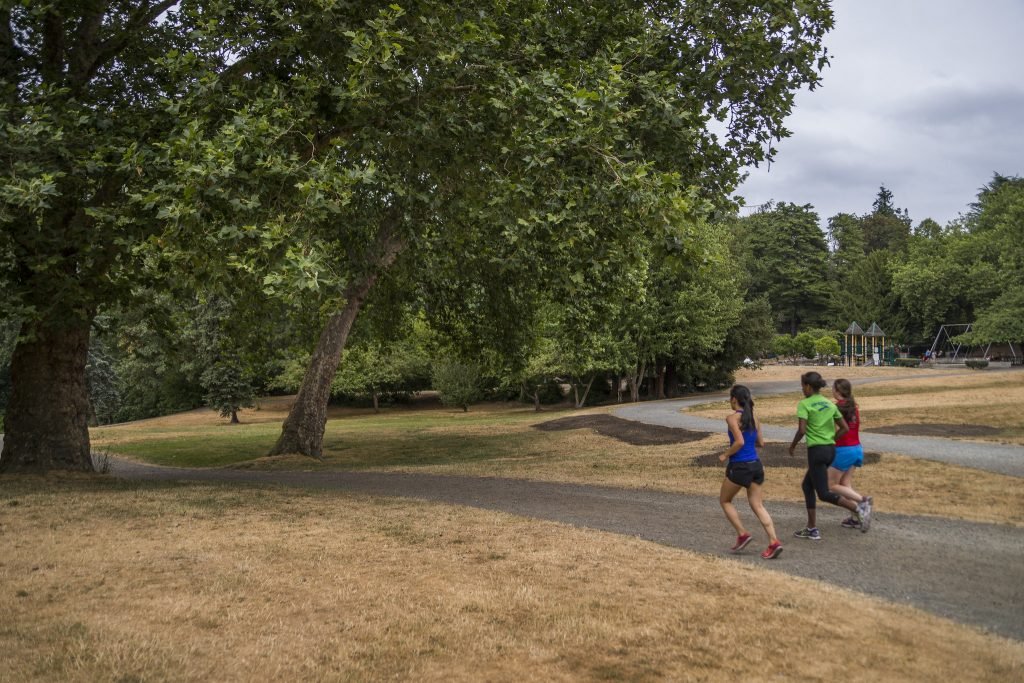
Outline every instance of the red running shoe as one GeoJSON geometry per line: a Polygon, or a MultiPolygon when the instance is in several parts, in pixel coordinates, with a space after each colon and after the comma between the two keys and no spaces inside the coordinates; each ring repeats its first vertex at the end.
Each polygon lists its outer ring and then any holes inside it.
{"type": "Polygon", "coordinates": [[[745,533],[737,537],[738,538],[735,545],[730,549],[734,552],[738,552],[747,546],[752,539],[752,535],[749,533],[745,533]]]}
{"type": "Polygon", "coordinates": [[[783,548],[781,542],[777,541],[770,544],[766,550],[760,555],[764,559],[775,559],[782,552],[783,548]]]}

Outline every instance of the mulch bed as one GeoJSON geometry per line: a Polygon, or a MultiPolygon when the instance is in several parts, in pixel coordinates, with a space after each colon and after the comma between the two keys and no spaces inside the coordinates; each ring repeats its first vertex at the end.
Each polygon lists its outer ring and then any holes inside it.
{"type": "MultiPolygon", "coordinates": [[[[788,445],[780,443],[767,443],[764,447],[759,450],[759,457],[766,468],[777,467],[784,467],[805,469],[807,465],[806,447],[802,445],[797,447],[794,456],[788,456],[788,445]]],[[[725,468],[725,463],[719,461],[720,454],[725,451],[724,444],[722,450],[699,456],[692,461],[693,466],[706,467],[725,468]]],[[[879,463],[880,459],[880,454],[872,452],[864,452],[864,465],[879,463]]]]}
{"type": "Polygon", "coordinates": [[[591,429],[602,435],[614,438],[629,444],[641,446],[679,444],[700,440],[707,437],[710,433],[640,423],[608,415],[586,415],[556,419],[533,425],[537,429],[543,431],[561,431],[579,429],[591,429]]]}
{"type": "Polygon", "coordinates": [[[991,436],[1001,434],[1001,429],[989,426],[965,424],[902,424],[883,427],[871,427],[869,432],[911,436],[942,437],[948,438],[953,437],[991,436]]]}
{"type": "MultiPolygon", "coordinates": [[[[680,444],[705,439],[710,433],[641,423],[607,415],[585,415],[554,419],[534,425],[539,431],[562,431],[578,429],[591,429],[604,436],[608,436],[629,444],[640,446],[680,444]]],[[[759,456],[766,467],[806,468],[806,448],[800,445],[793,457],[788,455],[788,446],[780,443],[768,443],[759,452],[759,456]]],[[[718,460],[721,450],[695,457],[692,461],[693,466],[719,468],[725,465],[718,460]]],[[[865,454],[865,465],[880,462],[880,454],[871,452],[865,454]]]]}

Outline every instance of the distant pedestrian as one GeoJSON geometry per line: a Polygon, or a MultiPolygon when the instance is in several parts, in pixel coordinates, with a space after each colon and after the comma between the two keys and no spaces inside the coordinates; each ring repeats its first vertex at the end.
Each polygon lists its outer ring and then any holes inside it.
{"type": "Polygon", "coordinates": [[[773,522],[763,504],[762,486],[765,478],[763,465],[758,456],[757,448],[763,446],[759,423],[754,413],[754,403],[748,387],[736,385],[730,390],[730,404],[733,411],[726,419],[731,447],[719,457],[721,462],[728,460],[725,478],[722,483],[720,494],[720,504],[728,520],[736,530],[737,540],[731,551],[738,552],[747,546],[752,539],[752,535],[747,532],[732,501],[736,494],[742,489],[747,489],[748,503],[764,529],[769,539],[769,545],[761,554],[762,559],[775,559],[782,551],[782,545],[776,535],[773,522]]]}
{"type": "Polygon", "coordinates": [[[857,515],[857,503],[829,490],[828,481],[828,469],[835,457],[835,438],[848,432],[848,425],[836,405],[820,394],[820,390],[828,385],[817,372],[808,372],[801,375],[801,387],[805,398],[799,402],[797,409],[798,429],[789,448],[789,454],[793,456],[797,444],[807,435],[808,468],[802,483],[807,513],[807,526],[793,535],[799,538],[818,541],[822,538],[816,523],[816,493],[818,499],[847,509],[857,515]]]}
{"type": "Polygon", "coordinates": [[[835,457],[828,470],[829,487],[831,491],[857,503],[859,518],[851,515],[840,524],[847,528],[859,528],[863,533],[869,530],[872,517],[872,497],[863,495],[852,488],[853,469],[863,466],[863,450],[859,437],[860,418],[859,407],[855,401],[851,382],[846,379],[835,379],[832,390],[838,408],[850,429],[835,441],[835,457]]]}

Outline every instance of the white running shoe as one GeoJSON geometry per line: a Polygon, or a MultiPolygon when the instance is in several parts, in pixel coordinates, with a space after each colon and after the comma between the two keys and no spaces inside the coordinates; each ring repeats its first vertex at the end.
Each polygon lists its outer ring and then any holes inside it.
{"type": "Polygon", "coordinates": [[[861,525],[860,526],[862,533],[866,533],[870,527],[872,516],[872,508],[870,498],[865,497],[863,501],[857,505],[857,510],[861,525]]]}

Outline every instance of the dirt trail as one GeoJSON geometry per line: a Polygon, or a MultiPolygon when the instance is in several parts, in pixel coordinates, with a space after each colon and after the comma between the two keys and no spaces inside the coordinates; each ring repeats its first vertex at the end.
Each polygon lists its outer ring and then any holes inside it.
{"type": "MultiPolygon", "coordinates": [[[[757,556],[766,542],[759,528],[754,543],[740,556],[727,552],[733,534],[714,497],[511,479],[361,472],[254,471],[231,469],[173,469],[114,460],[111,473],[121,478],[145,481],[183,480],[243,484],[280,485],[419,499],[481,508],[643,538],[657,543],[757,564],[764,568],[830,583],[894,602],[908,604],[957,621],[1024,641],[1024,529],[954,520],[880,513],[872,530],[865,534],[838,526],[844,511],[826,506],[818,512],[824,538],[821,542],[800,541],[790,535],[805,522],[803,506],[777,502],[767,504],[785,548],[779,559],[767,563],[757,556]]],[[[741,513],[750,524],[754,518],[740,501],[741,513]]]]}

